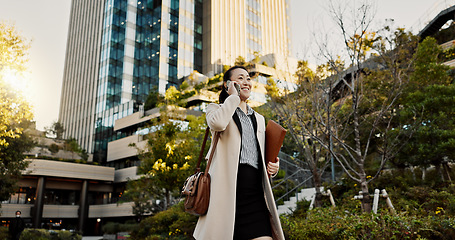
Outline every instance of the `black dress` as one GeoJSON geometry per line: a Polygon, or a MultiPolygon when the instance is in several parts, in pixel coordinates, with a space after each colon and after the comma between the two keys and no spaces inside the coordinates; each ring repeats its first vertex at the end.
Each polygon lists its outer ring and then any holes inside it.
{"type": "Polygon", "coordinates": [[[257,169],[247,164],[239,164],[237,179],[236,202],[236,208],[234,232],[234,240],[244,240],[264,236],[272,236],[269,213],[268,209],[265,202],[264,194],[262,184],[262,164],[258,164],[261,168],[257,169]]]}

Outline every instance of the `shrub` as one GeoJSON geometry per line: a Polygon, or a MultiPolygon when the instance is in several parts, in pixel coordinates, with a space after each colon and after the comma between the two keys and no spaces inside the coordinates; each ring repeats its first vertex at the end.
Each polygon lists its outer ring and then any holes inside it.
{"type": "Polygon", "coordinates": [[[189,239],[193,239],[192,235],[198,218],[188,213],[184,212],[184,208],[183,201],[166,210],[158,213],[141,221],[138,229],[132,232],[133,239],[182,239],[180,240],[189,239]]]}
{"type": "Polygon", "coordinates": [[[0,239],[8,239],[9,235],[8,229],[9,228],[5,227],[0,226],[0,239]]]}
{"type": "Polygon", "coordinates": [[[417,239],[421,238],[432,239],[454,239],[455,235],[455,220],[445,216],[429,216],[424,218],[413,216],[404,215],[374,214],[353,214],[347,211],[341,211],[337,209],[327,208],[320,208],[309,211],[306,218],[290,216],[281,216],[283,229],[287,239],[385,239],[417,239]]]}
{"type": "Polygon", "coordinates": [[[54,144],[52,144],[48,147],[49,151],[53,154],[57,154],[55,153],[59,152],[60,149],[58,145],[53,143],[54,144]]]}
{"type": "Polygon", "coordinates": [[[131,232],[136,230],[139,228],[139,224],[138,224],[134,222],[119,223],[115,222],[107,222],[106,224],[102,226],[102,230],[104,233],[111,234],[115,234],[121,232],[131,232]]]}
{"type": "Polygon", "coordinates": [[[67,231],[59,230],[53,230],[49,231],[44,229],[25,229],[22,233],[20,239],[21,240],[74,240],[81,240],[82,236],[78,234],[67,231]]]}

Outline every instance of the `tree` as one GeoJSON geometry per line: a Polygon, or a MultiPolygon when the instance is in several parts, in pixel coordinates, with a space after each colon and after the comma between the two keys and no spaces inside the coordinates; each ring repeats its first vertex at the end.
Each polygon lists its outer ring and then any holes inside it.
{"type": "Polygon", "coordinates": [[[17,90],[13,89],[6,81],[5,76],[9,71],[18,74],[25,70],[25,65],[28,60],[28,53],[29,43],[21,36],[17,33],[15,27],[7,25],[6,23],[0,22],[0,70],[1,74],[0,85],[0,115],[0,146],[8,145],[7,138],[17,138],[21,136],[23,129],[20,125],[21,122],[33,119],[32,118],[32,113],[29,105],[20,94],[17,90]]]}
{"type": "MultiPolygon", "coordinates": [[[[315,140],[313,136],[317,136],[323,139],[327,138],[327,123],[333,122],[331,112],[332,108],[330,100],[331,91],[323,91],[328,85],[326,83],[327,74],[331,71],[330,64],[321,65],[317,67],[316,71],[310,69],[307,61],[299,61],[296,74],[297,80],[297,90],[293,92],[284,91],[284,93],[280,93],[273,80],[269,81],[266,87],[267,93],[271,101],[268,102],[268,106],[280,121],[288,130],[288,132],[292,139],[292,145],[294,149],[287,149],[298,153],[298,157],[304,162],[300,162],[301,167],[307,168],[311,171],[312,175],[313,184],[316,189],[316,196],[314,206],[319,207],[322,203],[322,194],[319,189],[322,185],[322,175],[328,166],[329,160],[329,152],[325,145],[315,140]]],[[[335,63],[340,65],[341,63],[335,63]]]]}
{"type": "Polygon", "coordinates": [[[240,56],[238,56],[235,60],[234,65],[239,66],[244,66],[246,63],[246,61],[244,57],[240,56]]]}
{"type": "MultiPolygon", "coordinates": [[[[455,85],[430,85],[422,90],[416,91],[408,96],[409,101],[412,101],[402,112],[404,118],[417,112],[417,119],[419,119],[419,124],[407,146],[403,151],[401,156],[408,161],[411,166],[418,166],[427,167],[433,164],[439,171],[441,166],[446,170],[446,176],[450,182],[451,180],[449,172],[449,162],[454,162],[455,158],[455,113],[454,109],[455,103],[455,85]]],[[[444,173],[439,175],[444,179],[444,173]]]]}
{"type": "MultiPolygon", "coordinates": [[[[360,185],[362,196],[362,209],[366,212],[371,212],[371,202],[369,190],[369,183],[379,175],[387,162],[394,157],[406,142],[401,138],[402,134],[396,134],[395,129],[406,127],[398,122],[396,112],[399,107],[399,99],[408,80],[408,75],[412,71],[413,53],[418,39],[402,29],[392,30],[391,26],[386,26],[375,34],[368,34],[372,20],[370,16],[371,6],[364,2],[353,14],[354,23],[351,27],[346,22],[346,17],[340,7],[331,7],[334,18],[337,23],[344,41],[349,68],[344,72],[338,74],[339,82],[347,93],[333,103],[341,107],[327,133],[333,141],[334,150],[330,150],[334,158],[349,177],[360,185]]],[[[330,145],[325,139],[315,136],[321,144],[330,145]]],[[[407,127],[412,128],[411,123],[407,127]]]]}
{"type": "Polygon", "coordinates": [[[428,37],[420,43],[415,54],[414,71],[411,75],[410,79],[410,83],[402,102],[403,107],[399,113],[404,124],[409,124],[409,119],[416,118],[418,123],[414,132],[404,129],[405,134],[412,135],[411,139],[401,152],[398,158],[393,161],[394,164],[408,166],[422,166],[424,169],[433,164],[439,171],[441,167],[445,169],[445,176],[441,171],[440,175],[444,181],[444,175],[450,182],[451,180],[449,173],[448,175],[449,163],[455,161],[455,139],[454,106],[455,86],[451,84],[452,80],[448,73],[449,67],[444,65],[439,62],[442,51],[434,38],[428,37]]]}
{"type": "Polygon", "coordinates": [[[138,174],[143,174],[143,177],[135,183],[131,183],[127,189],[127,197],[135,202],[138,215],[152,211],[152,208],[159,209],[149,201],[153,199],[164,200],[164,210],[172,205],[171,200],[171,195],[180,196],[179,192],[185,180],[194,170],[195,164],[199,155],[200,147],[204,134],[205,127],[205,115],[197,117],[189,115],[187,116],[169,106],[164,106],[161,110],[159,119],[153,119],[150,125],[152,132],[147,137],[147,144],[146,149],[139,149],[139,156],[141,164],[138,170],[138,174]],[[149,191],[145,193],[141,193],[145,189],[149,191]]]}
{"type": "Polygon", "coordinates": [[[72,153],[72,157],[74,158],[74,153],[77,153],[82,159],[86,161],[88,158],[88,154],[86,150],[80,147],[80,146],[75,138],[70,138],[65,140],[64,149],[64,150],[69,151],[72,153]]]}
{"type": "Polygon", "coordinates": [[[58,145],[53,143],[54,144],[51,144],[48,148],[51,153],[54,154],[58,153],[60,149],[58,145]]]}
{"type": "Polygon", "coordinates": [[[65,132],[65,128],[64,128],[63,124],[58,121],[56,121],[52,123],[51,127],[47,128],[45,128],[46,132],[49,134],[56,136],[56,139],[60,139],[59,140],[63,139],[63,133],[65,132]]]}
{"type": "Polygon", "coordinates": [[[144,104],[144,111],[155,108],[156,107],[164,101],[163,97],[159,94],[158,89],[157,87],[152,87],[148,96],[144,104]]]}
{"type": "Polygon", "coordinates": [[[33,117],[30,106],[21,95],[21,93],[10,86],[5,79],[5,74],[9,71],[13,71],[19,74],[25,69],[25,64],[27,61],[28,42],[16,32],[15,28],[4,23],[0,22],[0,187],[0,202],[9,198],[11,194],[15,192],[17,187],[16,184],[20,177],[22,172],[27,166],[27,162],[25,162],[23,153],[31,148],[33,141],[24,133],[24,129],[27,128],[33,117]]]}
{"type": "Polygon", "coordinates": [[[146,175],[136,180],[132,180],[128,181],[126,188],[122,197],[121,202],[132,201],[134,202],[133,209],[133,213],[141,220],[144,216],[159,212],[165,210],[164,202],[159,201],[159,199],[164,199],[165,197],[162,190],[158,188],[150,178],[146,175]],[[158,201],[153,201],[153,199],[158,199],[158,201]]]}
{"type": "MultiPolygon", "coordinates": [[[[333,158],[348,177],[355,181],[360,187],[362,195],[362,209],[366,212],[371,212],[371,200],[368,186],[381,172],[387,162],[394,158],[405,142],[402,133],[393,130],[403,128],[396,115],[399,104],[399,100],[405,85],[409,82],[408,75],[412,70],[413,54],[418,39],[402,29],[393,30],[389,25],[378,31],[371,31],[371,5],[364,3],[352,10],[350,16],[346,11],[351,6],[336,6],[332,3],[330,10],[340,31],[344,50],[333,55],[326,43],[319,42],[319,54],[325,58],[326,63],[316,68],[315,72],[311,72],[304,62],[299,63],[299,69],[296,74],[299,78],[299,87],[297,91],[280,98],[283,111],[278,111],[281,120],[287,122],[287,126],[297,143],[300,142],[300,150],[313,173],[314,183],[318,187],[319,178],[326,165],[329,158],[333,158]]],[[[408,123],[407,127],[413,127],[408,123]]]]}

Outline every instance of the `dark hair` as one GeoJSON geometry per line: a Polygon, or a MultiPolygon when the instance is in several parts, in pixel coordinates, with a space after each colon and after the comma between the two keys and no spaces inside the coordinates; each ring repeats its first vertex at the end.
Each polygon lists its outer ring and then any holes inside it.
{"type": "Polygon", "coordinates": [[[230,68],[224,73],[223,80],[222,89],[219,96],[219,103],[224,103],[225,100],[229,95],[226,88],[225,89],[224,83],[229,80],[231,79],[232,75],[232,71],[236,69],[243,69],[248,72],[248,70],[243,66],[237,65],[230,68]]]}
{"type": "Polygon", "coordinates": [[[21,211],[18,210],[14,213],[17,214],[19,212],[21,215],[21,211]]]}

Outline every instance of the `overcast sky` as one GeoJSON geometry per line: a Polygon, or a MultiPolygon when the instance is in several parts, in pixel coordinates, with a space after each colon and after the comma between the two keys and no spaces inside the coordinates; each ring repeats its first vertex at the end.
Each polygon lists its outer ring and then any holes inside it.
{"type": "MultiPolygon", "coordinates": [[[[37,128],[41,130],[50,125],[58,119],[63,72],[71,1],[67,0],[0,0],[0,19],[14,24],[21,34],[32,41],[30,55],[28,82],[25,92],[33,106],[37,128]]],[[[325,34],[336,36],[336,29],[331,23],[327,10],[327,0],[290,0],[290,13],[293,55],[299,59],[309,59],[314,62],[319,61],[314,56],[312,49],[316,40],[312,35],[325,34]]],[[[430,20],[445,7],[454,2],[453,0],[373,0],[376,11],[376,26],[380,26],[386,19],[395,19],[395,26],[408,29],[412,27],[419,28],[418,20],[426,21],[430,20]]],[[[353,2],[349,0],[334,0],[338,2],[353,2]]],[[[413,29],[415,34],[420,29],[413,29]]]]}

